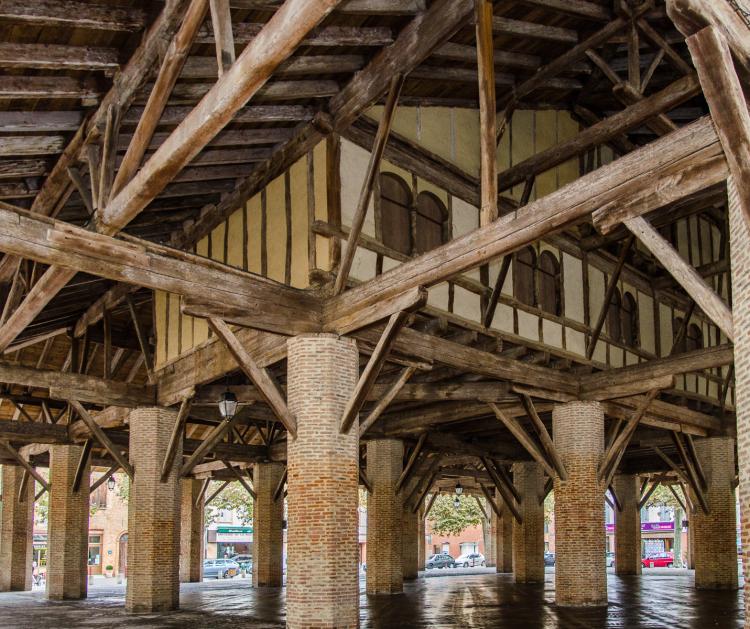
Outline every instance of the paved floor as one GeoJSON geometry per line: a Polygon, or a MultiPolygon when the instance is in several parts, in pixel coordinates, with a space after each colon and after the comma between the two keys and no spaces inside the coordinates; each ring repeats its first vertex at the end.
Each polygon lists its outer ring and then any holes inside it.
{"type": "MultiPolygon", "coordinates": [[[[741,629],[743,622],[741,592],[696,592],[692,586],[692,573],[685,571],[654,571],[639,578],[622,578],[609,574],[609,608],[596,610],[574,610],[557,608],[554,604],[554,571],[548,571],[545,584],[534,586],[514,585],[511,575],[483,574],[464,574],[449,578],[423,578],[407,584],[403,595],[369,597],[361,592],[361,627],[387,629],[406,627],[528,629],[741,629]]],[[[183,585],[181,592],[181,610],[170,614],[147,614],[129,615],[124,612],[124,589],[114,583],[92,587],[89,600],[78,602],[47,602],[42,592],[0,594],[0,627],[7,629],[50,629],[123,627],[143,629],[187,627],[191,629],[228,627],[277,628],[284,626],[284,590],[254,589],[248,579],[183,585]]]]}

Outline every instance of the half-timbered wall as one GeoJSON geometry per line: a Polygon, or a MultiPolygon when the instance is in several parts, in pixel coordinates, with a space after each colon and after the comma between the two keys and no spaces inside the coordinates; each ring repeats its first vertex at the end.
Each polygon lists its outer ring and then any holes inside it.
{"type": "MultiPolygon", "coordinates": [[[[324,276],[336,266],[336,245],[344,239],[356,207],[369,157],[368,151],[343,138],[338,146],[323,142],[197,244],[197,253],[300,287],[308,286],[310,274],[324,276]],[[339,199],[334,197],[338,178],[340,182],[339,199]]],[[[511,264],[489,333],[505,340],[575,360],[585,355],[587,339],[603,304],[608,277],[614,266],[613,257],[595,252],[583,253],[570,238],[555,235],[532,246],[534,263],[532,295],[517,295],[513,282],[518,262],[511,264]],[[557,277],[557,306],[552,308],[542,294],[542,259],[557,277]]],[[[443,240],[453,239],[479,227],[478,207],[383,159],[380,176],[395,178],[411,205],[410,237],[405,240],[386,235],[388,214],[382,206],[389,201],[376,184],[350,274],[351,281],[365,281],[420,252],[420,208],[424,202],[444,212],[443,240]],[[403,242],[410,242],[410,254],[405,251],[403,242]],[[399,242],[398,250],[385,244],[399,242]]],[[[593,356],[594,362],[618,367],[669,354],[686,304],[654,286],[649,278],[626,267],[620,279],[612,308],[593,356]]],[[[392,132],[418,145],[475,177],[479,175],[478,112],[464,109],[400,107],[395,115],[392,132]]],[[[576,135],[580,128],[567,111],[516,111],[498,149],[497,163],[499,173],[536,153],[576,135]]],[[[429,289],[428,311],[471,329],[481,330],[483,297],[499,273],[500,261],[494,261],[484,276],[480,268],[429,289]]],[[[158,368],[209,339],[206,322],[179,313],[179,297],[158,292],[155,300],[158,368]]],[[[721,259],[721,230],[703,217],[691,216],[677,221],[669,235],[684,257],[697,266],[721,259]]],[[[544,196],[615,157],[609,148],[602,147],[579,159],[571,160],[536,177],[530,199],[544,196]]],[[[693,374],[676,378],[678,388],[716,399],[720,394],[723,370],[706,376],[693,374]]],[[[690,331],[705,347],[727,341],[701,313],[692,315],[690,331]]],[[[715,275],[710,281],[725,297],[729,289],[725,275],[715,275]]],[[[519,201],[524,190],[521,185],[503,193],[519,201]]],[[[375,107],[367,114],[376,121],[382,109],[375,107]]]]}

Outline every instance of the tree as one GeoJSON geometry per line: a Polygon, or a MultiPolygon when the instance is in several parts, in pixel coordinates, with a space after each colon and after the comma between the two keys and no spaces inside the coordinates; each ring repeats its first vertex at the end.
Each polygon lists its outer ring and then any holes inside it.
{"type": "Polygon", "coordinates": [[[475,499],[469,496],[459,496],[459,508],[454,507],[454,495],[442,494],[437,497],[428,516],[433,531],[439,535],[458,535],[466,529],[481,524],[483,515],[475,499]]]}
{"type": "MultiPolygon", "coordinates": [[[[221,511],[230,511],[235,513],[243,525],[247,525],[251,523],[253,519],[253,501],[246,489],[237,481],[229,483],[207,507],[205,514],[205,526],[207,527],[218,519],[221,511]]],[[[214,491],[219,488],[224,481],[211,481],[206,493],[209,495],[214,491]]]]}

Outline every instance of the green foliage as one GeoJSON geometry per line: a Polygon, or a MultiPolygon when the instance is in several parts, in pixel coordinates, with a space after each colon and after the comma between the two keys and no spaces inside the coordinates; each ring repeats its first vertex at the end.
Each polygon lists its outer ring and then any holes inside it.
{"type": "Polygon", "coordinates": [[[115,482],[115,491],[118,496],[126,505],[129,501],[130,485],[130,480],[128,474],[114,474],[115,482]]]}
{"type": "MultiPolygon", "coordinates": [[[[234,512],[238,517],[242,525],[247,525],[251,523],[253,518],[253,502],[251,497],[242,485],[237,481],[233,481],[207,506],[205,514],[205,526],[207,527],[216,521],[220,512],[224,510],[234,512]]],[[[221,481],[211,481],[206,493],[209,497],[223,482],[221,481]]]]}
{"type": "MultiPolygon", "coordinates": [[[[659,485],[645,504],[646,507],[671,507],[669,508],[681,507],[670,490],[665,485],[659,485]]],[[[676,490],[679,496],[680,490],[676,490]]]]}
{"type": "Polygon", "coordinates": [[[544,521],[548,526],[551,522],[552,518],[554,514],[554,508],[555,504],[554,499],[554,489],[547,494],[547,495],[544,501],[544,521]]]}
{"type": "Polygon", "coordinates": [[[454,503],[455,495],[442,494],[437,497],[428,516],[433,531],[439,535],[457,535],[466,529],[480,524],[483,518],[482,512],[474,497],[459,496],[459,509],[455,508],[454,503]]]}

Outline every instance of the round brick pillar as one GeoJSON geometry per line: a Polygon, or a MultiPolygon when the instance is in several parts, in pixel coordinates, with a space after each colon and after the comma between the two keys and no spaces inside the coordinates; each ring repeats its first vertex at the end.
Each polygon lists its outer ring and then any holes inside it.
{"type": "Polygon", "coordinates": [[[287,488],[287,628],[357,628],[359,619],[358,540],[358,443],[358,419],[346,435],[339,432],[340,419],[359,375],[359,357],[355,341],[330,334],[313,334],[288,339],[288,404],[297,421],[297,437],[289,439],[287,450],[288,465],[287,488]]]}
{"type": "Polygon", "coordinates": [[[543,504],[540,500],[544,487],[544,475],[541,466],[534,462],[520,462],[513,465],[513,476],[514,484],[521,497],[520,509],[521,523],[513,518],[512,529],[512,563],[514,580],[519,583],[543,583],[545,578],[544,565],[544,515],[543,504]]]}
{"type": "Polygon", "coordinates": [[[712,437],[695,440],[695,449],[706,477],[707,487],[705,494],[710,513],[705,514],[699,505],[691,523],[694,532],[695,587],[701,589],[736,589],[738,585],[736,510],[736,503],[733,482],[735,467],[734,439],[730,437],[712,437]]]}
{"type": "Polygon", "coordinates": [[[253,472],[253,487],[256,494],[253,516],[253,586],[258,587],[281,587],[283,582],[283,516],[284,500],[282,495],[275,501],[274,493],[284,474],[284,465],[280,463],[256,463],[253,472]]]}
{"type": "Polygon", "coordinates": [[[622,511],[615,510],[615,574],[620,575],[640,575],[642,570],[641,557],[641,524],[639,502],[640,487],[637,475],[625,474],[616,474],[613,481],[613,486],[622,507],[622,511]]]}
{"type": "Polygon", "coordinates": [[[77,446],[53,445],[50,449],[50,483],[46,587],[47,597],[53,600],[80,599],[87,597],[88,569],[89,495],[89,465],[87,461],[78,491],[71,490],[83,447],[77,446]]]}
{"type": "Polygon", "coordinates": [[[24,471],[22,467],[13,465],[2,465],[3,504],[0,510],[2,514],[0,521],[0,592],[31,590],[32,572],[32,555],[34,496],[34,481],[30,478],[23,493],[23,502],[19,502],[19,493],[24,471]]]}
{"type": "Polygon", "coordinates": [[[567,481],[554,478],[556,564],[555,569],[556,603],[561,606],[607,606],[607,581],[605,561],[606,546],[603,491],[598,480],[598,469],[604,450],[604,416],[602,406],[597,402],[577,402],[555,405],[553,412],[553,433],[555,446],[567,473],[567,481]]]}

